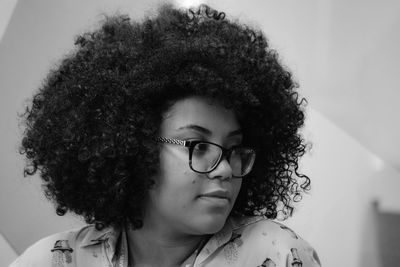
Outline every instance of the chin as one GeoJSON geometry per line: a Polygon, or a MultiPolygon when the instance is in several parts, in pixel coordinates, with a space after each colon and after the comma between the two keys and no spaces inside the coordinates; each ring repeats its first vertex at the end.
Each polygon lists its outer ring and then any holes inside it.
{"type": "Polygon", "coordinates": [[[201,234],[212,234],[216,233],[222,229],[225,224],[227,217],[228,216],[220,215],[215,216],[215,213],[214,215],[210,215],[202,217],[197,226],[198,232],[201,234]]]}

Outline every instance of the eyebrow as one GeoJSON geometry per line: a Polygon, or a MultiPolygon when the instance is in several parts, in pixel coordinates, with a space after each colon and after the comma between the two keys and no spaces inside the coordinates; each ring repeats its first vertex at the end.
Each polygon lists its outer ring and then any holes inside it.
{"type": "MultiPolygon", "coordinates": [[[[177,130],[181,130],[186,129],[193,130],[199,132],[208,136],[211,136],[212,134],[212,132],[208,129],[198,125],[192,124],[188,125],[186,125],[178,128],[177,130]]],[[[243,133],[242,129],[237,129],[239,130],[235,130],[229,133],[227,136],[230,137],[238,135],[242,135],[243,133]]]]}

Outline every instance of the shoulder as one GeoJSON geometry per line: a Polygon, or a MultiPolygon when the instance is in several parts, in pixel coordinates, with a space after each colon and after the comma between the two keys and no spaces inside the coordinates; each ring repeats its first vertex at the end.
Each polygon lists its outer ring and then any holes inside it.
{"type": "MultiPolygon", "coordinates": [[[[53,255],[56,250],[65,251],[64,255],[68,255],[68,252],[71,252],[75,250],[80,240],[90,232],[93,231],[94,227],[93,225],[89,225],[82,228],[77,229],[73,229],[68,231],[57,233],[44,238],[38,241],[26,249],[9,267],[17,267],[21,266],[34,267],[38,266],[42,267],[53,266],[52,262],[54,259],[53,255]]],[[[67,264],[70,259],[66,258],[67,264]]]]}
{"type": "Polygon", "coordinates": [[[233,231],[238,231],[252,236],[257,235],[268,236],[289,242],[304,241],[292,230],[288,227],[283,224],[276,221],[271,220],[261,216],[255,216],[253,217],[249,217],[231,218],[231,222],[233,231]]]}
{"type": "Polygon", "coordinates": [[[310,244],[299,236],[298,234],[288,227],[281,223],[270,220],[264,217],[258,217],[231,218],[232,229],[235,234],[241,238],[241,242],[243,242],[243,249],[254,256],[255,258],[259,257],[261,262],[259,265],[264,261],[266,266],[268,260],[278,265],[275,266],[282,266],[277,262],[292,262],[290,263],[302,262],[303,266],[320,266],[320,262],[317,254],[310,244]]]}

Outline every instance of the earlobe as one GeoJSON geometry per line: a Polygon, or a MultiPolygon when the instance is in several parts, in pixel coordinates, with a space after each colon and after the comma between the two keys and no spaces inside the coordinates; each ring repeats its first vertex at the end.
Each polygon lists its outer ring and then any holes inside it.
{"type": "Polygon", "coordinates": [[[156,184],[156,181],[155,180],[151,178],[149,181],[149,188],[147,189],[151,189],[150,190],[155,188],[156,184]]]}
{"type": "Polygon", "coordinates": [[[155,175],[149,178],[148,187],[149,190],[155,189],[157,187],[159,178],[158,178],[159,176],[157,175],[155,175]]]}

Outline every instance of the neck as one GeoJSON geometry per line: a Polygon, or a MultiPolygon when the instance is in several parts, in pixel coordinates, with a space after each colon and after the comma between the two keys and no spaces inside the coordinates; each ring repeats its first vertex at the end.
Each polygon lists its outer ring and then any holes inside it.
{"type": "Polygon", "coordinates": [[[181,266],[184,261],[195,251],[205,237],[196,235],[175,235],[170,231],[143,226],[143,227],[137,230],[128,230],[128,237],[130,260],[134,262],[134,266],[181,266]]]}

